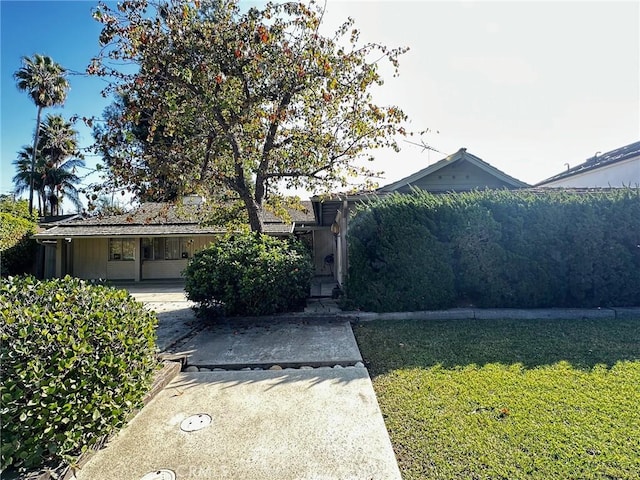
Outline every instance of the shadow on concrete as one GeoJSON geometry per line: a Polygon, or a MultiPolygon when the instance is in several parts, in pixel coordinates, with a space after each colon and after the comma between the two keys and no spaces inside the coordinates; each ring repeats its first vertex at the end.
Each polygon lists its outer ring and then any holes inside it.
{"type": "Polygon", "coordinates": [[[344,385],[356,380],[368,379],[369,375],[365,368],[352,366],[340,368],[316,368],[308,370],[304,369],[262,370],[240,371],[234,370],[190,373],[186,371],[165,388],[175,396],[180,396],[199,386],[217,386],[220,392],[235,387],[257,383],[263,384],[262,392],[266,392],[287,384],[296,384],[303,385],[305,390],[326,382],[332,385],[344,385]]]}

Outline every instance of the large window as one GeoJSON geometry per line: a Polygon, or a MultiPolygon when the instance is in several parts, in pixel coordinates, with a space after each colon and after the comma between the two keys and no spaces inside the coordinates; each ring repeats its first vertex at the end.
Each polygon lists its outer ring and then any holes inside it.
{"type": "Polygon", "coordinates": [[[158,237],[154,238],[142,238],[142,258],[145,260],[174,260],[178,259],[189,258],[189,241],[183,237],[158,237]]]}
{"type": "Polygon", "coordinates": [[[113,239],[109,239],[109,261],[133,261],[135,254],[135,239],[113,239]]]}

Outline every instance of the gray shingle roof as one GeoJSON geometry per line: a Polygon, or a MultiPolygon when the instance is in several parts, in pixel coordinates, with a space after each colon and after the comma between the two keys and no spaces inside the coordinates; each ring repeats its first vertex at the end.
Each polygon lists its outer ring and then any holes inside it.
{"type": "MultiPolygon", "coordinates": [[[[224,233],[225,227],[199,224],[205,215],[204,210],[197,205],[174,205],[166,203],[144,203],[138,209],[124,214],[83,218],[76,218],[56,224],[51,228],[40,232],[34,236],[39,239],[66,238],[164,236],[179,236],[210,235],[224,233]]],[[[265,213],[264,233],[272,234],[287,234],[292,233],[296,224],[315,225],[311,202],[302,202],[303,211],[290,209],[291,222],[286,222],[269,212],[265,213]]]]}

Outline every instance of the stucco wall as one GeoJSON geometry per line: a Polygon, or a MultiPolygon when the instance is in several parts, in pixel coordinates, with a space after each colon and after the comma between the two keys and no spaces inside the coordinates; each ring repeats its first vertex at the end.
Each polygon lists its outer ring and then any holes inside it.
{"type": "Polygon", "coordinates": [[[634,187],[640,185],[640,157],[635,158],[581,173],[562,179],[553,182],[545,183],[542,187],[588,188],[593,188],[600,187],[604,188],[629,186],[634,187]]]}

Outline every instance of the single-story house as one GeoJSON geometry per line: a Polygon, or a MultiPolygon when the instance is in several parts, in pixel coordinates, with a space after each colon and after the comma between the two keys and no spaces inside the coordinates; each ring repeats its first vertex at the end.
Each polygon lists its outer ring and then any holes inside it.
{"type": "Polygon", "coordinates": [[[606,188],[633,187],[640,186],[640,141],[602,154],[598,153],[577,166],[570,168],[567,163],[567,170],[538,183],[535,187],[552,188],[606,188]]]}
{"type": "MultiPolygon", "coordinates": [[[[83,218],[78,216],[49,224],[33,237],[45,247],[45,263],[44,274],[46,278],[63,276],[67,274],[86,279],[123,280],[134,281],[179,278],[193,254],[207,246],[219,235],[224,233],[224,228],[201,224],[204,203],[202,197],[190,196],[179,205],[163,203],[143,203],[138,209],[124,214],[83,218]]],[[[315,225],[310,202],[302,202],[303,210],[290,210],[291,221],[285,221],[271,214],[265,214],[265,233],[277,236],[295,235],[313,237],[315,225]]],[[[320,269],[325,265],[319,259],[320,269]]]]}
{"type": "MultiPolygon", "coordinates": [[[[70,219],[52,224],[34,236],[45,248],[45,277],[70,275],[87,279],[126,280],[133,281],[179,278],[192,255],[213,241],[216,236],[225,232],[223,228],[201,224],[200,208],[202,200],[198,197],[186,197],[180,206],[158,203],[144,203],[134,212],[111,216],[70,219]]],[[[303,203],[303,211],[291,210],[291,221],[284,221],[269,213],[265,219],[265,233],[283,236],[294,234],[312,244],[316,275],[334,280],[338,285],[342,285],[348,268],[347,239],[349,213],[357,203],[367,202],[370,198],[396,193],[407,193],[415,188],[437,193],[468,191],[476,189],[516,189],[530,186],[499,170],[463,149],[405,178],[376,190],[355,194],[334,194],[326,196],[316,196],[303,203]]]]}
{"type": "Polygon", "coordinates": [[[438,194],[486,189],[515,189],[526,188],[530,185],[510,176],[462,148],[453,154],[407,177],[373,191],[354,194],[335,194],[327,197],[321,196],[312,197],[311,201],[315,218],[318,228],[328,228],[332,232],[335,254],[335,279],[341,286],[348,268],[347,239],[349,216],[356,204],[366,202],[373,198],[396,193],[409,193],[415,188],[438,194]]]}

